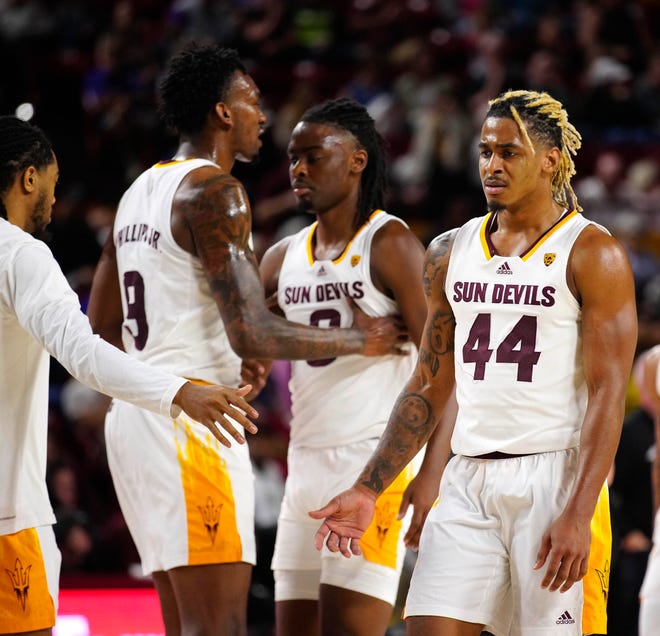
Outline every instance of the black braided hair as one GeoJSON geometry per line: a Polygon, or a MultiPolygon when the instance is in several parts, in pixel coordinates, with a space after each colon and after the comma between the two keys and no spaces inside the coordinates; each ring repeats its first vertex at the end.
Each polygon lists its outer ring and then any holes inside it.
{"type": "Polygon", "coordinates": [[[387,156],[385,142],[376,129],[374,120],[363,106],[349,98],[339,98],[325,102],[307,110],[301,118],[303,122],[327,124],[345,130],[353,135],[361,149],[368,153],[368,162],[361,176],[360,190],[358,198],[358,208],[354,227],[359,228],[369,217],[374,210],[384,208],[388,181],[387,176],[387,156]]]}
{"type": "Polygon", "coordinates": [[[546,93],[526,90],[506,91],[490,102],[486,117],[503,117],[515,120],[525,140],[533,148],[530,136],[538,142],[551,147],[557,147],[561,153],[560,164],[552,179],[552,193],[555,201],[566,208],[581,210],[570,182],[571,177],[576,173],[573,157],[581,146],[581,137],[578,131],[568,120],[567,114],[561,103],[546,93]]]}
{"type": "Polygon", "coordinates": [[[14,116],[0,116],[0,217],[7,219],[7,212],[2,199],[11,187],[18,175],[31,166],[39,170],[48,166],[54,161],[54,154],[52,145],[40,128],[14,116]]]}
{"type": "Polygon", "coordinates": [[[217,103],[226,99],[233,74],[237,71],[246,73],[246,69],[237,52],[233,49],[210,45],[198,45],[193,43],[188,47],[171,59],[165,76],[160,85],[160,97],[158,111],[165,124],[179,134],[196,134],[203,129],[207,117],[217,103]]]}

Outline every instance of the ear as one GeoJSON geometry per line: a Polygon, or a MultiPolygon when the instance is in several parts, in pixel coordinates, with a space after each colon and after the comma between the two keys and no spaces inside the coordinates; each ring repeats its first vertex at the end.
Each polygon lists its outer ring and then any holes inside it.
{"type": "Polygon", "coordinates": [[[218,102],[215,106],[215,113],[219,121],[224,128],[229,128],[233,126],[233,119],[232,114],[230,109],[225,102],[218,102]]]}
{"type": "Polygon", "coordinates": [[[545,151],[544,156],[542,162],[542,167],[544,171],[552,175],[557,171],[560,165],[561,161],[561,152],[556,146],[550,149],[545,151]]]}
{"type": "Polygon", "coordinates": [[[30,193],[36,190],[38,183],[38,172],[34,166],[30,166],[26,168],[22,175],[21,181],[21,185],[25,192],[30,193]]]}
{"type": "Polygon", "coordinates": [[[368,163],[368,153],[363,149],[359,149],[354,151],[351,159],[351,171],[356,173],[360,173],[364,170],[368,163]]]}

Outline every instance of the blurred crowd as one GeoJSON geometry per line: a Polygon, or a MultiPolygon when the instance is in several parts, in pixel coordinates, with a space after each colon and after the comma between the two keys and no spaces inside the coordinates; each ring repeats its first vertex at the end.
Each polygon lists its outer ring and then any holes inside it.
{"type": "MultiPolygon", "coordinates": [[[[344,94],[367,106],[388,144],[391,161],[389,210],[406,219],[425,244],[434,236],[484,211],[476,166],[476,137],[488,100],[507,88],[546,90],[561,101],[584,139],[573,184],[585,214],[609,228],[627,247],[634,270],[640,318],[640,352],[660,341],[660,40],[660,2],[647,0],[97,0],[0,0],[0,112],[29,117],[46,131],[56,148],[61,174],[51,231],[53,251],[84,306],[91,278],[122,191],[144,168],[171,155],[176,141],[157,119],[156,87],[168,59],[190,41],[219,43],[237,48],[261,90],[269,124],[258,165],[237,165],[235,173],[246,185],[253,207],[255,244],[258,256],[275,240],[311,220],[297,214],[288,182],[286,149],[290,131],[306,108],[324,99],[344,94]]],[[[63,552],[63,572],[126,572],[137,557],[119,511],[107,470],[102,431],[107,398],[88,392],[53,363],[48,481],[59,522],[55,529],[63,552]]],[[[614,474],[612,503],[616,534],[612,567],[613,621],[618,620],[617,606],[636,601],[635,584],[650,547],[650,503],[634,484],[645,479],[655,447],[651,427],[633,378],[629,415],[614,474]]],[[[262,485],[257,517],[265,548],[273,531],[285,463],[288,407],[286,363],[280,364],[259,401],[262,432],[252,442],[253,459],[262,485]]],[[[270,571],[265,554],[255,578],[267,600],[270,571]]]]}

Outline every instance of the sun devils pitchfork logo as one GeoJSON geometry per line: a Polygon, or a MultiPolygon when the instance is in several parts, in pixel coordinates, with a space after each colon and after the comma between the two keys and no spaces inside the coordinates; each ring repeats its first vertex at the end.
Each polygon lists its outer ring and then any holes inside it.
{"type": "Polygon", "coordinates": [[[10,578],[15,592],[24,612],[25,610],[29,587],[29,576],[32,565],[28,565],[24,570],[22,563],[18,557],[15,563],[15,567],[13,571],[4,568],[10,578]]]}
{"type": "Polygon", "coordinates": [[[609,585],[610,565],[609,561],[605,561],[605,563],[603,571],[597,569],[595,570],[599,578],[600,583],[602,591],[605,601],[608,599],[609,585]]]}
{"type": "Polygon", "coordinates": [[[212,498],[208,496],[205,508],[198,506],[198,508],[202,516],[204,524],[207,530],[211,540],[211,543],[214,544],[219,525],[219,521],[222,504],[216,506],[212,498]]]}
{"type": "Polygon", "coordinates": [[[380,547],[382,547],[388,532],[395,518],[395,511],[388,503],[382,506],[376,506],[375,513],[375,523],[377,530],[377,536],[380,547]]]}

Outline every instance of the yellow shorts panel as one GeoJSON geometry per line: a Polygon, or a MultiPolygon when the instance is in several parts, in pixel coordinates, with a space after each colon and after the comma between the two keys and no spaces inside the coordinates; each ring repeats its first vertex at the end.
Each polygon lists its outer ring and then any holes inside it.
{"type": "Polygon", "coordinates": [[[45,560],[37,530],[33,527],[10,535],[0,535],[0,633],[25,632],[46,629],[54,626],[56,618],[55,606],[49,587],[45,560]]]}
{"type": "Polygon", "coordinates": [[[116,401],[107,415],[105,431],[109,467],[122,512],[139,553],[145,574],[191,565],[243,562],[254,563],[256,555],[254,532],[254,478],[247,445],[232,444],[230,448],[223,447],[205,427],[182,414],[174,420],[138,408],[124,402],[116,401]]]}
{"type": "Polygon", "coordinates": [[[375,563],[392,568],[397,568],[397,555],[400,550],[400,535],[402,531],[402,520],[397,518],[402,499],[403,493],[413,477],[413,469],[411,464],[402,471],[392,483],[377,499],[373,519],[360,541],[360,546],[366,560],[375,563]]]}
{"type": "Polygon", "coordinates": [[[188,535],[189,565],[214,563],[240,562],[243,554],[241,538],[238,531],[236,517],[236,508],[231,480],[226,463],[214,446],[214,439],[208,431],[205,441],[193,434],[191,422],[185,416],[179,418],[175,424],[182,425],[186,440],[183,445],[177,440],[177,454],[181,469],[181,478],[186,508],[188,535]]]}

